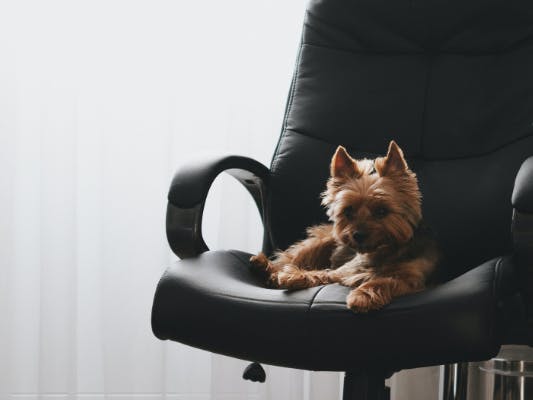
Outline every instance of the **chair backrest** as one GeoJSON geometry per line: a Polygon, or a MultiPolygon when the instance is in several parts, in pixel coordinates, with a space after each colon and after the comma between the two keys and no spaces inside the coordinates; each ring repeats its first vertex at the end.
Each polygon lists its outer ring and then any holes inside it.
{"type": "Polygon", "coordinates": [[[510,220],[512,212],[510,198],[515,175],[522,161],[533,153],[533,2],[528,0],[311,0],[307,11],[301,43],[281,136],[272,163],[272,194],[270,200],[272,241],[275,247],[284,248],[304,236],[306,227],[327,220],[319,196],[325,187],[330,159],[337,145],[343,144],[353,156],[373,158],[386,152],[388,142],[393,138],[403,148],[411,168],[417,173],[423,195],[424,219],[436,234],[444,256],[442,264],[448,278],[474,267],[485,260],[511,252],[510,220]]]}

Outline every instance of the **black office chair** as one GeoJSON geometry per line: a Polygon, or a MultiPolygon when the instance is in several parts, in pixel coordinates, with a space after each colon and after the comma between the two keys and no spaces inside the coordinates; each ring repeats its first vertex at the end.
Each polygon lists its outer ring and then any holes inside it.
{"type": "Polygon", "coordinates": [[[153,306],[152,327],[156,336],[229,356],[274,365],[311,370],[345,371],[344,399],[385,399],[384,379],[396,370],[486,359],[495,356],[503,343],[532,344],[533,222],[533,156],[533,115],[533,2],[525,0],[311,0],[307,11],[303,34],[281,134],[270,169],[247,157],[233,156],[201,160],[182,169],[174,176],[168,197],[167,230],[170,246],[181,259],[168,268],[158,285],[153,306]],[[436,279],[440,285],[422,292],[398,298],[380,311],[358,315],[346,309],[345,298],[350,289],[335,284],[296,291],[269,289],[250,271],[249,254],[238,250],[209,251],[201,236],[202,211],[210,185],[222,170],[238,179],[255,199],[264,223],[264,252],[283,249],[304,236],[306,227],[327,220],[318,195],[325,187],[330,159],[337,145],[344,145],[356,158],[383,155],[391,138],[401,145],[421,185],[425,221],[436,233],[443,257],[436,279]]]}

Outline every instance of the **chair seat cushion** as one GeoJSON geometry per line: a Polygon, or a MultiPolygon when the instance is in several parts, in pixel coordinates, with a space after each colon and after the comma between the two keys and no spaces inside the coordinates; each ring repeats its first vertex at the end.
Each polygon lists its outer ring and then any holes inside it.
{"type": "Polygon", "coordinates": [[[252,273],[249,261],[250,254],[234,250],[206,252],[195,258],[177,261],[166,271],[157,288],[152,313],[152,328],[157,337],[176,341],[210,351],[252,361],[300,369],[341,371],[377,368],[392,371],[400,369],[462,361],[488,359],[497,353],[501,344],[501,315],[504,302],[514,291],[512,262],[510,258],[493,259],[446,283],[422,292],[398,298],[381,310],[365,314],[355,314],[346,308],[345,299],[350,289],[336,284],[295,291],[265,288],[261,281],[252,273]]]}

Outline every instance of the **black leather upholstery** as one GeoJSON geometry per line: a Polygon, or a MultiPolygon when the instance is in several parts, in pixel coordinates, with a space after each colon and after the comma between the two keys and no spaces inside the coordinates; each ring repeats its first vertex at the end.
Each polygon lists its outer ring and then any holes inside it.
{"type": "Polygon", "coordinates": [[[495,355],[502,343],[532,343],[526,308],[533,303],[530,293],[533,282],[533,159],[521,163],[533,154],[533,44],[533,3],[523,0],[311,0],[308,11],[281,136],[269,171],[247,158],[215,159],[177,174],[170,191],[167,227],[170,244],[178,255],[191,258],[177,262],[168,269],[157,288],[151,319],[155,335],[231,356],[278,365],[320,370],[398,369],[460,361],[485,359],[495,355]],[[219,172],[237,167],[253,180],[240,179],[261,206],[265,230],[265,251],[272,245],[283,249],[304,235],[305,228],[327,219],[318,197],[327,180],[329,159],[339,143],[357,157],[373,157],[384,153],[391,138],[399,142],[420,182],[425,219],[436,234],[444,256],[437,277],[440,285],[423,292],[396,299],[382,310],[366,315],[353,314],[344,307],[347,288],[333,285],[292,292],[264,288],[248,268],[248,255],[237,250],[206,252],[198,224],[209,185],[219,172]]]}
{"type": "Polygon", "coordinates": [[[505,299],[514,292],[504,277],[512,273],[513,265],[509,258],[493,259],[453,280],[421,293],[402,297],[380,311],[366,315],[355,315],[345,307],[345,299],[349,289],[336,284],[290,292],[265,288],[250,271],[248,260],[251,255],[238,251],[211,251],[196,258],[177,262],[168,269],[159,284],[154,306],[154,332],[160,339],[170,339],[215,352],[275,365],[316,370],[353,370],[357,368],[377,368],[386,364],[392,370],[461,360],[482,359],[495,355],[501,342],[502,333],[499,329],[498,299],[505,299]]]}
{"type": "MultiPolygon", "coordinates": [[[[533,295],[531,289],[533,286],[533,157],[529,157],[522,165],[517,175],[512,195],[513,213],[512,233],[513,237],[513,254],[515,262],[518,266],[518,272],[520,280],[520,286],[526,302],[527,313],[533,322],[533,295]]],[[[531,321],[530,332],[529,336],[533,336],[533,323],[531,321]]]]}
{"type": "Polygon", "coordinates": [[[524,213],[533,214],[533,157],[529,157],[522,165],[516,177],[512,195],[512,206],[519,212],[524,213]]]}

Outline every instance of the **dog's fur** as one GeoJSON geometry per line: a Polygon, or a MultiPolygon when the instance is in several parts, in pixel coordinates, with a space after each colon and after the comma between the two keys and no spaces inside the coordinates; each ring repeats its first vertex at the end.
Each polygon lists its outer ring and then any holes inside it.
{"type": "Polygon", "coordinates": [[[338,147],[332,159],[330,168],[331,176],[327,183],[327,189],[322,195],[322,203],[326,208],[331,223],[311,227],[307,231],[307,238],[276,254],[271,261],[262,253],[249,259],[256,270],[266,275],[268,281],[274,288],[299,289],[332,283],[338,283],[352,288],[346,300],[348,308],[356,312],[366,312],[380,308],[389,303],[395,297],[422,290],[426,280],[438,260],[438,253],[435,242],[430,238],[422,224],[421,197],[416,176],[408,167],[402,151],[395,142],[391,141],[386,156],[370,160],[354,160],[342,146],[338,147]]]}

